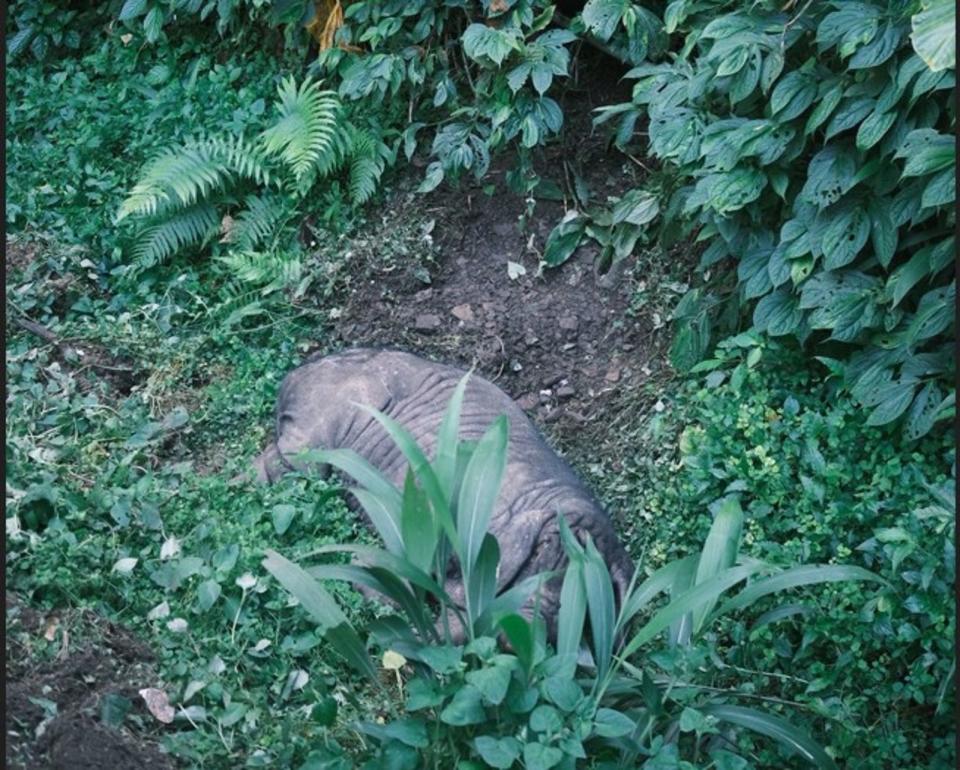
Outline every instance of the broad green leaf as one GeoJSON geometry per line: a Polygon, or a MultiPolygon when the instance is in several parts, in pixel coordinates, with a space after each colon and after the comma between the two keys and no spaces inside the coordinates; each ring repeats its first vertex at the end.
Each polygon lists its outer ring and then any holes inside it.
{"type": "Polygon", "coordinates": [[[524,766],[526,770],[548,770],[561,762],[563,758],[563,753],[560,749],[553,746],[548,746],[538,742],[532,742],[524,745],[523,750],[523,756],[524,766]]]}
{"type": "Polygon", "coordinates": [[[635,723],[623,713],[609,708],[599,708],[594,717],[593,733],[599,736],[609,738],[616,738],[628,735],[636,729],[635,723]]]}
{"type": "Polygon", "coordinates": [[[533,664],[534,648],[534,633],[531,624],[523,617],[518,614],[514,613],[499,619],[498,624],[503,630],[514,652],[528,673],[531,669],[533,664]]]}
{"type": "MultiPolygon", "coordinates": [[[[743,522],[743,513],[738,499],[731,495],[715,504],[716,509],[714,519],[701,552],[693,585],[699,585],[710,582],[723,571],[733,567],[738,555],[743,522]]],[[[692,630],[695,635],[702,629],[704,622],[716,604],[715,597],[694,610],[692,614],[692,630]]]]}
{"type": "Polygon", "coordinates": [[[872,410],[866,422],[867,425],[876,426],[884,425],[894,421],[904,413],[913,401],[916,388],[914,383],[905,383],[893,389],[888,396],[872,410]]]}
{"type": "Polygon", "coordinates": [[[865,119],[859,126],[856,137],[856,145],[859,150],[866,151],[880,141],[896,120],[897,116],[896,112],[892,111],[880,113],[875,111],[865,119]]]}
{"type": "Polygon", "coordinates": [[[436,549],[439,532],[433,517],[432,511],[423,492],[417,486],[412,471],[408,469],[404,484],[401,518],[401,527],[404,546],[404,555],[416,568],[429,573],[436,549]]]}
{"type": "Polygon", "coordinates": [[[359,405],[370,413],[381,424],[404,455],[433,507],[435,516],[460,556],[460,541],[452,519],[447,498],[444,495],[432,466],[409,431],[389,416],[365,405],[359,405]]]}
{"type": "Polygon", "coordinates": [[[457,505],[457,528],[462,546],[459,554],[465,580],[469,579],[488,529],[498,495],[504,470],[506,466],[508,429],[508,422],[506,416],[500,416],[486,432],[477,445],[464,472],[457,505]]]}
{"type": "Polygon", "coordinates": [[[203,612],[210,609],[220,596],[222,590],[220,583],[213,579],[209,579],[198,585],[198,604],[203,612]]]}
{"type": "Polygon", "coordinates": [[[571,216],[566,217],[549,234],[544,250],[543,258],[544,264],[550,267],[555,267],[565,262],[576,250],[583,238],[587,222],[586,218],[575,213],[571,216]]]}
{"type": "Polygon", "coordinates": [[[707,705],[700,708],[701,713],[713,716],[719,720],[738,725],[767,736],[792,749],[805,759],[823,770],[837,770],[837,766],[820,745],[815,742],[807,735],[782,718],[749,708],[730,705],[707,705]]]}
{"type": "Polygon", "coordinates": [[[467,673],[466,678],[467,682],[477,689],[481,694],[485,702],[495,706],[500,704],[506,695],[512,675],[513,664],[501,662],[467,673]]]}
{"type": "Polygon", "coordinates": [[[365,646],[335,601],[323,587],[303,569],[274,551],[268,549],[262,564],[286,589],[298,599],[305,610],[318,624],[335,651],[339,654],[354,668],[375,683],[379,683],[378,671],[367,653],[365,646]]]}
{"type": "Polygon", "coordinates": [[[956,6],[952,0],[923,0],[922,11],[911,18],[912,33],[910,37],[913,48],[931,70],[936,72],[946,69],[954,69],[956,60],[956,6]]]}
{"type": "Polygon", "coordinates": [[[657,612],[633,637],[619,656],[626,659],[668,627],[707,602],[718,597],[731,587],[767,567],[760,563],[731,568],[719,573],[713,581],[689,589],[672,598],[669,604],[657,612]]]}
{"type": "Polygon", "coordinates": [[[581,13],[581,17],[588,31],[602,41],[608,40],[614,33],[627,7],[627,0],[588,0],[581,13]]]}
{"type": "Polygon", "coordinates": [[[554,734],[560,731],[563,726],[563,718],[561,714],[555,707],[545,704],[541,704],[534,709],[529,718],[529,725],[531,730],[540,733],[554,734]]]}
{"type": "Polygon", "coordinates": [[[510,736],[502,738],[491,736],[478,736],[474,741],[474,746],[477,752],[488,766],[505,770],[511,767],[520,755],[522,746],[516,738],[510,736]]]}
{"type": "Polygon", "coordinates": [[[583,558],[580,554],[571,554],[567,551],[569,561],[561,587],[557,620],[557,654],[576,654],[579,649],[582,638],[587,605],[583,558]]]}
{"type": "Polygon", "coordinates": [[[462,726],[482,723],[487,719],[482,703],[482,696],[479,690],[467,683],[457,691],[452,700],[440,713],[440,720],[447,725],[462,726]]]}
{"type": "Polygon", "coordinates": [[[364,489],[351,490],[366,511],[373,525],[391,553],[402,554],[402,537],[400,529],[400,519],[402,507],[402,495],[382,473],[364,458],[352,450],[346,449],[313,450],[301,454],[304,461],[331,465],[355,479],[364,489]]]}
{"type": "Polygon", "coordinates": [[[683,573],[692,575],[699,560],[699,555],[692,555],[669,563],[656,571],[634,590],[629,595],[624,602],[619,627],[624,627],[655,598],[660,594],[671,589],[678,574],[683,573]]]}
{"type": "Polygon", "coordinates": [[[726,602],[714,614],[714,619],[733,611],[753,605],[758,599],[771,594],[797,587],[829,582],[858,581],[872,581],[886,583],[882,578],[862,568],[850,565],[806,565],[786,570],[773,576],[756,581],[726,602]]]}
{"type": "Polygon", "coordinates": [[[296,513],[295,506],[287,504],[278,504],[273,507],[272,518],[274,528],[277,535],[283,535],[289,528],[296,513]]]}
{"type": "Polygon", "coordinates": [[[583,573],[588,612],[590,620],[592,644],[598,679],[603,681],[609,668],[613,651],[615,623],[615,600],[612,582],[606,563],[588,534],[585,549],[583,573]]]}
{"type": "Polygon", "coordinates": [[[434,463],[437,477],[442,490],[449,500],[452,496],[454,480],[457,463],[457,451],[459,432],[460,417],[467,384],[471,374],[467,373],[458,383],[450,399],[438,432],[436,455],[434,463]]]}
{"type": "Polygon", "coordinates": [[[479,61],[486,59],[499,66],[513,51],[520,50],[520,35],[519,30],[513,27],[498,28],[479,23],[474,23],[469,25],[463,34],[462,39],[463,50],[472,60],[479,61]]]}
{"type": "Polygon", "coordinates": [[[935,382],[929,382],[920,390],[907,413],[904,423],[904,435],[907,440],[911,441],[921,437],[930,431],[936,419],[937,413],[943,400],[942,392],[935,382]]]}

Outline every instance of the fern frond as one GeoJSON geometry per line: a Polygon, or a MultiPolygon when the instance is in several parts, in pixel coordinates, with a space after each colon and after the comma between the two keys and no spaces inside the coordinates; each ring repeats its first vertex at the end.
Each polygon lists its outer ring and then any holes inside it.
{"type": "Polygon", "coordinates": [[[163,222],[148,226],[139,233],[133,254],[135,260],[139,267],[146,268],[164,260],[187,246],[204,242],[215,235],[219,228],[219,219],[217,211],[212,204],[204,202],[195,204],[177,212],[163,222]]]}
{"type": "Polygon", "coordinates": [[[219,258],[237,281],[243,284],[250,284],[264,286],[262,293],[266,294],[297,282],[301,279],[303,272],[303,264],[301,258],[297,255],[274,253],[237,252],[219,258]]]}
{"type": "Polygon", "coordinates": [[[208,138],[202,143],[212,158],[219,159],[237,175],[241,177],[251,179],[262,185],[269,185],[272,180],[272,175],[269,167],[270,159],[260,144],[251,142],[241,135],[236,136],[218,137],[208,138]]]}
{"type": "Polygon", "coordinates": [[[391,151],[379,140],[366,131],[354,130],[351,137],[351,156],[349,170],[349,195],[353,205],[360,205],[368,201],[376,191],[380,179],[385,169],[386,163],[391,151]]]}
{"type": "Polygon", "coordinates": [[[166,150],[147,164],[140,179],[120,207],[116,220],[118,222],[131,215],[153,216],[167,208],[189,206],[206,196],[212,189],[224,187],[232,172],[228,165],[203,142],[190,142],[179,148],[166,150]]]}
{"type": "Polygon", "coordinates": [[[301,186],[304,179],[311,171],[326,177],[344,163],[346,151],[346,133],[342,124],[342,107],[339,99],[333,91],[321,90],[319,84],[308,79],[298,88],[291,77],[284,80],[278,88],[280,120],[261,134],[260,139],[265,153],[278,156],[291,172],[297,185],[301,186]]]}
{"type": "Polygon", "coordinates": [[[211,309],[209,315],[214,322],[224,327],[229,327],[239,322],[246,317],[260,314],[264,312],[261,301],[261,292],[256,289],[251,290],[244,284],[238,281],[233,281],[221,291],[227,296],[211,309]]]}
{"type": "Polygon", "coordinates": [[[234,244],[242,251],[255,251],[261,243],[277,233],[290,218],[291,214],[286,201],[281,195],[267,193],[262,195],[248,195],[244,201],[245,209],[235,216],[227,242],[234,244]]]}

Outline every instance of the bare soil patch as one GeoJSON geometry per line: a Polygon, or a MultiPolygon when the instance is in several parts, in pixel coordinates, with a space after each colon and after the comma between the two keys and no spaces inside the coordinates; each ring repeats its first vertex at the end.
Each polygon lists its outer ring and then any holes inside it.
{"type": "MultiPolygon", "coordinates": [[[[458,190],[444,186],[427,197],[399,191],[382,212],[380,230],[359,246],[362,266],[353,282],[335,332],[344,344],[396,347],[467,367],[475,365],[480,373],[495,382],[562,442],[586,426],[607,419],[610,408],[624,392],[639,392],[645,384],[665,373],[665,320],[656,303],[638,309],[636,299],[665,272],[667,262],[682,264],[691,260],[683,253],[628,260],[603,273],[596,244],[586,241],[563,266],[538,273],[538,263],[549,234],[573,201],[525,199],[507,189],[506,176],[515,157],[509,152],[495,162],[488,177],[478,184],[464,180],[458,190]],[[420,253],[384,260],[382,247],[409,220],[424,222],[420,253]],[[525,275],[508,274],[510,262],[524,266],[525,275]]],[[[538,173],[565,191],[575,170],[588,184],[593,200],[621,194],[639,183],[645,171],[630,158],[608,145],[605,134],[591,128],[592,108],[629,98],[629,89],[604,57],[586,57],[578,82],[569,89],[563,106],[567,122],[562,141],[548,148],[535,162],[538,173]]]]}
{"type": "Polygon", "coordinates": [[[139,689],[157,684],[152,667],[153,655],[148,646],[123,627],[91,613],[72,610],[61,613],[41,613],[29,607],[12,594],[6,594],[6,677],[5,681],[6,767],[15,770],[41,767],[56,770],[97,770],[105,768],[137,768],[141,770],[165,770],[175,765],[145,730],[138,728],[153,721],[138,693],[139,689]],[[126,698],[132,707],[121,727],[114,727],[102,720],[102,709],[107,698],[126,698]],[[51,656],[40,655],[38,650],[59,644],[59,650],[51,656]]]}

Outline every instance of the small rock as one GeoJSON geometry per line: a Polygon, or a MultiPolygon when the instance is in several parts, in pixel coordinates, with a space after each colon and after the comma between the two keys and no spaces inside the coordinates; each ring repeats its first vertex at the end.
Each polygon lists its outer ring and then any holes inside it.
{"type": "Polygon", "coordinates": [[[455,317],[464,322],[473,322],[475,318],[474,313],[470,304],[465,303],[456,306],[451,309],[451,312],[455,317]]]}
{"type": "Polygon", "coordinates": [[[433,291],[432,287],[415,292],[412,298],[413,301],[418,303],[427,301],[432,297],[433,291]]]}
{"type": "Polygon", "coordinates": [[[615,383],[619,381],[621,376],[621,371],[615,368],[608,371],[605,376],[605,380],[611,383],[615,383]]]}
{"type": "Polygon", "coordinates": [[[524,338],[524,343],[529,347],[535,345],[539,340],[539,338],[529,330],[524,338]]]}
{"type": "Polygon", "coordinates": [[[547,404],[550,402],[552,395],[552,391],[548,389],[539,391],[539,400],[541,404],[547,404]]]}
{"type": "Polygon", "coordinates": [[[517,402],[521,409],[528,411],[535,409],[539,403],[539,396],[535,393],[531,392],[523,395],[518,398],[517,402]]]}
{"type": "Polygon", "coordinates": [[[566,399],[571,397],[575,395],[576,391],[572,386],[568,385],[564,385],[557,389],[556,394],[559,399],[566,399]]]}
{"type": "Polygon", "coordinates": [[[566,316],[560,319],[559,324],[560,329],[570,332],[576,332],[579,327],[579,321],[577,317],[572,315],[566,316]]]}
{"type": "Polygon", "coordinates": [[[421,314],[416,317],[414,323],[414,330],[422,332],[429,332],[434,331],[440,327],[442,323],[440,317],[434,314],[421,314]]]}
{"type": "Polygon", "coordinates": [[[559,383],[563,378],[563,373],[554,373],[543,378],[542,383],[543,388],[550,388],[559,383]]]}

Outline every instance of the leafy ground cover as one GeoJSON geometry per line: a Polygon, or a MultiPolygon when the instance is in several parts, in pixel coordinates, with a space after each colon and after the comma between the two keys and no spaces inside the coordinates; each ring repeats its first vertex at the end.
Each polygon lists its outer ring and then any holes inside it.
{"type": "MultiPolygon", "coordinates": [[[[711,525],[710,502],[739,494],[745,513],[743,545],[751,555],[784,564],[835,562],[867,566],[889,581],[881,592],[866,583],[800,592],[760,619],[735,618],[711,631],[684,661],[664,650],[649,660],[658,677],[707,670],[699,686],[742,692],[805,727],[845,767],[948,767],[953,765],[953,445],[941,422],[919,443],[890,428],[869,427],[866,414],[805,358],[749,334],[716,351],[709,369],[685,384],[670,376],[662,352],[669,340],[665,322],[689,278],[691,248],[670,255],[648,248],[609,290],[595,283],[583,251],[554,273],[535,275],[560,206],[548,185],[507,205],[497,176],[466,187],[461,198],[442,190],[414,213],[408,180],[391,181],[401,192],[364,220],[335,186],[305,204],[303,285],[264,292],[256,282],[238,288],[236,269],[191,253],[136,272],[124,268],[134,230],[112,220],[153,152],[203,134],[258,131],[270,125],[276,85],[303,62],[295,53],[274,56],[242,36],[223,44],[172,25],[166,43],[151,48],[122,28],[91,27],[79,56],[19,62],[8,70],[7,261],[7,570],[9,679],[22,697],[7,704],[10,764],[28,767],[86,729],[149,767],[161,745],[182,766],[325,767],[322,748],[335,741],[355,757],[368,756],[374,744],[351,724],[396,717],[399,698],[356,683],[310,622],[260,566],[267,547],[295,558],[323,544],[371,538],[331,485],[295,477],[265,489],[239,477],[266,440],[278,381],[308,352],[376,338],[471,362],[521,399],[607,500],[632,551],[650,570],[699,549],[711,525]],[[478,215],[504,227],[479,250],[462,233],[483,242],[482,223],[469,231],[471,199],[478,215]],[[120,624],[142,641],[127,659],[111,624],[120,624]],[[173,714],[139,695],[144,688],[163,689],[173,714]],[[492,298],[469,292],[472,260],[492,298]],[[482,323],[474,328],[450,311],[466,303],[482,323]],[[411,336],[419,315],[442,319],[439,331],[431,319],[411,336]],[[577,329],[563,329],[560,320],[576,316],[577,329]]],[[[636,162],[583,139],[590,104],[573,85],[564,150],[539,167],[540,177],[579,148],[578,167],[597,170],[589,180],[553,178],[565,203],[582,193],[583,181],[616,197],[638,181],[636,162]]],[[[767,740],[733,735],[741,754],[756,767],[802,766],[767,740]]],[[[336,594],[358,624],[379,612],[347,589],[336,594]]],[[[688,715],[680,729],[698,740],[716,726],[688,715]]],[[[699,766],[749,767],[721,756],[699,766]]],[[[683,766],[665,754],[663,767],[683,766]]]]}

